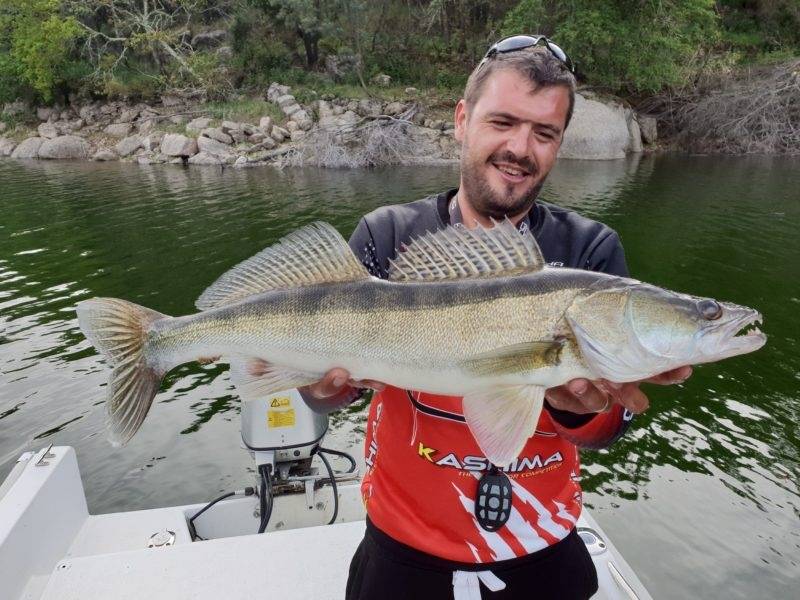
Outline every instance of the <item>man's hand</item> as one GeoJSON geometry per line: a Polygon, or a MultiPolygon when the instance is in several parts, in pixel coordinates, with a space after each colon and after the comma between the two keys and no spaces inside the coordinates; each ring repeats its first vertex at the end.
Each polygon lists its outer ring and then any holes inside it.
{"type": "Polygon", "coordinates": [[[646,410],[649,406],[649,401],[647,397],[639,388],[640,383],[653,383],[661,385],[667,385],[683,383],[692,373],[692,366],[684,366],[639,382],[623,383],[615,383],[604,380],[592,381],[585,379],[575,379],[562,386],[546,390],[546,397],[551,406],[557,409],[579,414],[604,412],[614,403],[618,403],[634,414],[638,414],[646,410]]]}
{"type": "Polygon", "coordinates": [[[385,384],[372,380],[357,380],[351,379],[348,371],[341,368],[335,368],[328,371],[321,380],[313,384],[299,388],[304,395],[306,394],[318,400],[326,400],[338,398],[350,391],[350,388],[371,388],[377,391],[381,391],[385,388],[385,384]]]}

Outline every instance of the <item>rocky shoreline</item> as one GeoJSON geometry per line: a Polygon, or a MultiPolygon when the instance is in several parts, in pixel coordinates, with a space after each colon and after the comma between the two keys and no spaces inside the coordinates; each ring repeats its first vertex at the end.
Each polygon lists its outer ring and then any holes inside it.
{"type": "MultiPolygon", "coordinates": [[[[159,103],[89,103],[62,109],[51,107],[30,108],[19,102],[6,105],[2,114],[20,120],[34,112],[40,124],[34,128],[22,124],[5,131],[6,124],[0,121],[0,156],[17,159],[121,161],[149,164],[165,163],[240,167],[261,165],[342,167],[387,164],[438,164],[457,161],[460,148],[453,136],[453,122],[430,118],[417,101],[383,101],[376,99],[353,99],[324,96],[307,106],[300,105],[288,86],[272,83],[266,93],[266,100],[280,108],[280,122],[266,114],[253,123],[212,118],[192,97],[164,96],[159,103]]],[[[655,143],[655,122],[645,121],[619,103],[584,94],[577,96],[575,114],[560,154],[564,158],[619,159],[629,152],[642,152],[644,144],[655,143]]],[[[417,91],[408,87],[406,94],[413,96],[417,91]]]]}

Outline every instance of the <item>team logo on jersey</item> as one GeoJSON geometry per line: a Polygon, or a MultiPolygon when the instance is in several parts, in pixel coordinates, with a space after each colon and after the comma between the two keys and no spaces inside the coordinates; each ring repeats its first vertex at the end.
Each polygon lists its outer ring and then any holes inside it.
{"type": "MultiPolygon", "coordinates": [[[[453,452],[442,455],[439,451],[434,448],[426,446],[423,442],[418,442],[417,452],[419,457],[441,467],[447,467],[465,471],[486,471],[492,466],[487,457],[474,455],[460,456],[453,452]]],[[[540,454],[535,454],[528,456],[521,456],[514,460],[507,466],[500,469],[505,472],[516,473],[539,470],[559,465],[564,461],[560,450],[546,457],[540,454]]]]}

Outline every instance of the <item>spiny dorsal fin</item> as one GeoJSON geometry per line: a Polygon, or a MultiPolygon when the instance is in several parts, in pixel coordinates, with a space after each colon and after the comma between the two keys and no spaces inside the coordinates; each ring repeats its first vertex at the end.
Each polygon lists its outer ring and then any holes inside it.
{"type": "Polygon", "coordinates": [[[284,237],[275,244],[237,265],[224,274],[201,295],[195,305],[201,310],[208,310],[239,301],[247,297],[272,290],[305,286],[329,282],[353,281],[370,277],[368,272],[351,251],[347,243],[330,224],[318,222],[298,229],[284,237]]]}
{"type": "Polygon", "coordinates": [[[390,263],[389,279],[393,281],[433,281],[464,278],[491,278],[541,270],[545,264],[541,251],[532,234],[521,232],[507,219],[501,222],[495,222],[491,229],[478,226],[472,230],[461,227],[449,227],[440,231],[426,234],[416,239],[390,263]]]}

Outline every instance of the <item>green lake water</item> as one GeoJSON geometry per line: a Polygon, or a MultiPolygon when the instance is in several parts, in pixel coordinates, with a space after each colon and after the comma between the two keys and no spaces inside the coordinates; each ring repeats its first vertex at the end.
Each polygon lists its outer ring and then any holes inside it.
{"type": "MultiPolygon", "coordinates": [[[[91,512],[100,513],[203,501],[253,481],[250,456],[239,447],[239,403],[223,366],[183,366],[169,375],[141,431],[126,448],[114,449],[103,439],[104,389],[108,370],[79,331],[74,311],[76,302],[94,296],[118,296],[172,315],[194,312],[194,300],[219,274],[301,225],[321,218],[348,235],[362,214],[384,204],[410,201],[455,185],[456,167],[412,167],[365,171],[186,169],[174,166],[0,161],[0,480],[22,452],[52,444],[76,447],[91,512]]],[[[757,353],[701,367],[682,387],[647,388],[653,407],[637,418],[626,436],[607,451],[583,453],[585,502],[656,598],[797,598],[800,584],[800,323],[800,161],[795,159],[667,156],[604,162],[562,161],[551,175],[542,197],[605,222],[620,232],[634,277],[677,290],[757,307],[765,316],[766,347],[757,353]]],[[[358,450],[366,407],[335,416],[326,446],[358,450]]]]}

